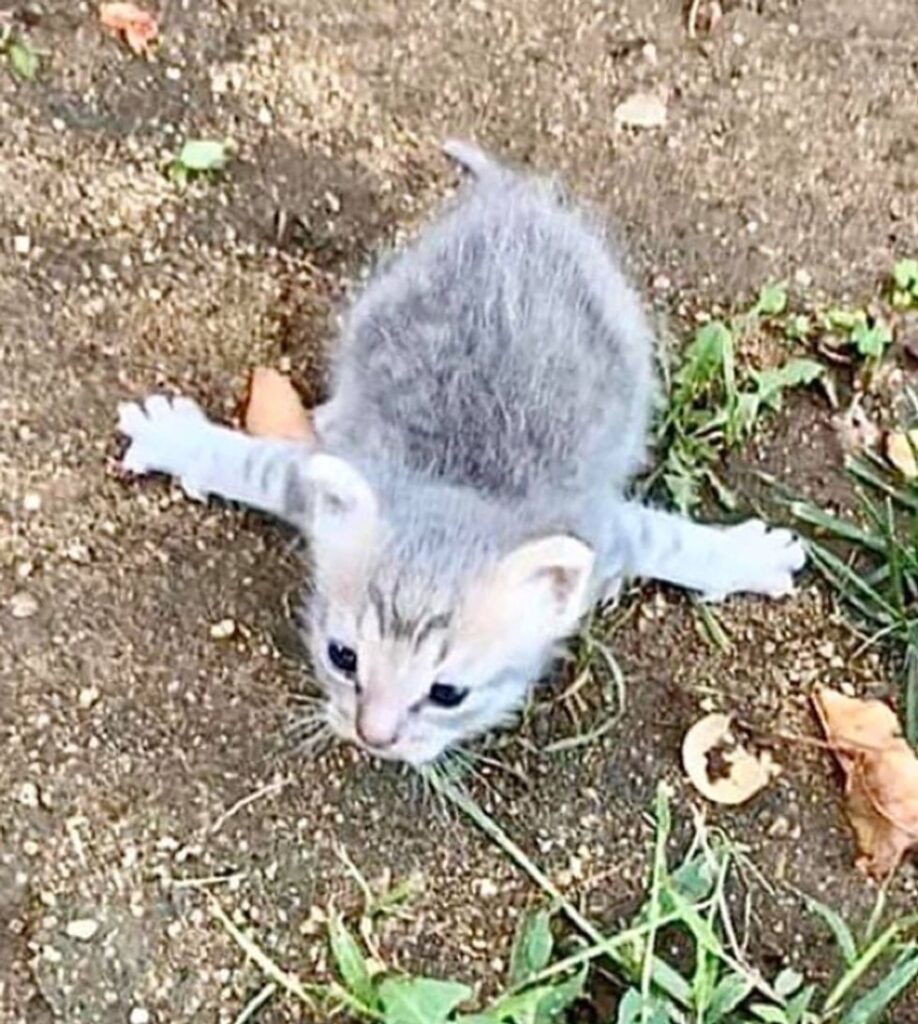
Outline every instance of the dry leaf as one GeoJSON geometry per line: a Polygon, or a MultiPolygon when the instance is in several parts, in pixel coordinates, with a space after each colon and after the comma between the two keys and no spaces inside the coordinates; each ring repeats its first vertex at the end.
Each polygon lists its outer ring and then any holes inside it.
{"type": "Polygon", "coordinates": [[[613,114],[614,121],[622,126],[645,129],[661,127],[665,125],[667,117],[667,109],[665,99],[657,93],[647,92],[640,92],[632,95],[617,106],[613,114]]]}
{"type": "Polygon", "coordinates": [[[154,16],[129,2],[114,2],[100,4],[100,20],[105,27],[117,32],[123,33],[126,43],[135,54],[142,55],[146,53],[150,45],[158,35],[158,25],[154,16]]]}
{"type": "Polygon", "coordinates": [[[813,696],[814,704],[829,742],[846,776],[846,811],[858,843],[858,867],[876,879],[884,879],[893,872],[906,852],[918,843],[918,758],[902,734],[895,713],[882,701],[853,698],[827,688],[819,688],[813,696]]]}
{"type": "Polygon", "coordinates": [[[289,379],[272,368],[258,367],[253,370],[244,404],[243,423],[245,430],[253,435],[309,442],[315,438],[309,416],[289,379]]]}
{"type": "Polygon", "coordinates": [[[694,786],[705,798],[720,804],[735,805],[744,803],[767,785],[781,771],[768,752],[754,754],[740,745],[731,732],[732,717],[721,713],[713,713],[706,716],[694,724],[685,735],[682,747],[682,756],[684,768],[694,786]],[[716,759],[718,771],[712,775],[712,762],[716,759]]]}
{"type": "Polygon", "coordinates": [[[918,449],[918,429],[914,429],[908,432],[891,432],[886,436],[885,447],[887,459],[902,475],[907,480],[914,480],[918,475],[918,465],[915,454],[918,449]]]}

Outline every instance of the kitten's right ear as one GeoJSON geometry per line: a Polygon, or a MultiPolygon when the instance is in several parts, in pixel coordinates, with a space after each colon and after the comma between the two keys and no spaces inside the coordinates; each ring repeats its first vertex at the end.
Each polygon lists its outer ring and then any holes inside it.
{"type": "Polygon", "coordinates": [[[309,459],[306,470],[306,480],[312,496],[309,530],[319,549],[344,545],[354,550],[368,547],[375,539],[378,526],[378,503],[372,489],[360,472],[343,459],[320,452],[309,459]]]}

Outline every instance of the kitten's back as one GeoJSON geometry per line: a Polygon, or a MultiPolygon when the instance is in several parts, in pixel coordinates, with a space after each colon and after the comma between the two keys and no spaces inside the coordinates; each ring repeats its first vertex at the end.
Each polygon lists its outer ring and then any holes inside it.
{"type": "Polygon", "coordinates": [[[578,215],[565,208],[553,188],[491,164],[474,168],[481,174],[452,211],[396,259],[368,288],[352,311],[336,365],[336,416],[330,444],[363,461],[392,462],[428,477],[468,486],[496,497],[517,498],[548,491],[582,494],[601,484],[622,484],[634,471],[643,449],[651,386],[651,341],[638,301],[603,246],[599,234],[578,215]]]}

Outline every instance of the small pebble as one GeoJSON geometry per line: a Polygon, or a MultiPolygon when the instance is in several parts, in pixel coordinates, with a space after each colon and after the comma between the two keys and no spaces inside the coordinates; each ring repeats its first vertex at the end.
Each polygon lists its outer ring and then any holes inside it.
{"type": "Polygon", "coordinates": [[[18,255],[27,256],[31,250],[31,238],[27,235],[14,236],[13,242],[14,252],[18,255]]]}
{"type": "Polygon", "coordinates": [[[131,1011],[129,1017],[129,1024],[149,1024],[151,1017],[149,1011],[142,1007],[134,1007],[131,1011]]]}
{"type": "Polygon", "coordinates": [[[34,492],[30,492],[24,495],[22,503],[24,510],[28,512],[35,512],[39,510],[42,504],[40,495],[34,492]]]}
{"type": "Polygon", "coordinates": [[[67,923],[66,928],[66,932],[68,936],[79,941],[89,941],[94,937],[99,928],[99,922],[91,918],[85,918],[81,919],[76,919],[67,923]]]}
{"type": "Polygon", "coordinates": [[[29,593],[22,591],[13,595],[9,602],[10,613],[14,619],[24,619],[29,618],[35,615],[39,608],[37,600],[29,593]]]}
{"type": "Polygon", "coordinates": [[[78,696],[78,702],[80,707],[84,709],[89,709],[97,702],[100,696],[99,690],[93,686],[89,686],[81,689],[78,696]]]}
{"type": "Polygon", "coordinates": [[[225,640],[234,636],[236,632],[236,625],[233,619],[228,618],[220,621],[211,626],[210,631],[211,637],[216,640],[225,640]]]}
{"type": "Polygon", "coordinates": [[[28,781],[20,785],[17,795],[17,799],[20,804],[26,807],[35,808],[39,806],[39,791],[37,786],[34,782],[28,781]]]}

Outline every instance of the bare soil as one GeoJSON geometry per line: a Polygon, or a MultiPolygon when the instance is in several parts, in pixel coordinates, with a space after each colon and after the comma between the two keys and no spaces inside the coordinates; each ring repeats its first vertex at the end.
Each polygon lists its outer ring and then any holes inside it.
{"type": "MultiPolygon", "coordinates": [[[[288,534],[248,513],[188,503],[161,481],[127,482],[118,477],[114,417],[117,400],[165,386],[196,395],[216,417],[230,416],[252,363],[288,364],[308,397],[322,394],[322,350],[335,336],[334,313],[373,255],[421,222],[456,181],[437,144],[447,135],[469,135],[507,156],[557,174],[613,216],[635,277],[670,330],[684,339],[690,311],[746,299],[767,279],[806,280],[809,296],[871,297],[896,256],[915,248],[918,219],[918,9],[912,0],[769,0],[729,4],[717,31],[692,41],[672,0],[519,0],[514,4],[313,0],[163,0],[161,45],[154,60],[137,59],[98,26],[95,4],[47,0],[11,7],[44,62],[36,82],[19,82],[0,69],[0,977],[0,1021],[124,1022],[141,1009],[155,1022],[230,1021],[262,982],[210,915],[211,893],[241,922],[255,925],[266,950],[306,975],[326,969],[313,914],[333,897],[352,907],[356,893],[335,849],[342,845],[367,876],[419,874],[425,882],[411,921],[388,924],[382,946],[391,963],[488,983],[505,960],[515,912],[538,894],[478,833],[418,802],[408,777],[340,747],[312,762],[295,756],[283,732],[310,677],[289,626],[302,571],[288,534]],[[239,153],[225,177],[178,188],[162,168],[186,137],[232,137],[239,153]],[[618,101],[648,87],[666,91],[670,118],[663,129],[629,133],[612,124],[618,101]],[[34,616],[14,618],[11,599],[24,591],[38,603],[34,616]],[[70,938],[66,925],[82,918],[99,923],[91,939],[70,938]],[[209,627],[227,617],[238,625],[232,639],[213,640],[209,627]]],[[[550,758],[511,742],[499,754],[530,781],[497,771],[476,794],[561,885],[610,928],[634,907],[647,868],[647,809],[659,779],[673,782],[684,821],[694,801],[677,762],[681,734],[706,706],[725,707],[760,726],[812,733],[806,694],[816,681],[890,695],[893,681],[880,653],[854,654],[860,642],[813,576],[784,603],[732,600],[721,613],[734,645],[724,654],[701,638],[692,606],[679,593],[647,587],[613,642],[627,675],[628,711],[617,729],[589,750],[550,758]]],[[[779,748],[785,771],[771,790],[741,811],[711,811],[776,887],[755,891],[749,941],[763,967],[798,964],[826,979],[835,965],[829,936],[802,911],[794,886],[859,919],[876,892],[856,871],[832,765],[818,751],[779,748]]],[[[841,461],[825,404],[809,399],[796,404],[741,464],[766,466],[817,498],[836,499],[841,461]]],[[[573,728],[563,712],[542,708],[521,737],[539,744],[573,728]]],[[[918,874],[906,865],[890,888],[890,912],[915,906],[918,874]]],[[[279,999],[260,1012],[265,1023],[306,1018],[279,999]]],[[[918,1020],[914,994],[893,1015],[898,1024],[918,1020]]]]}

